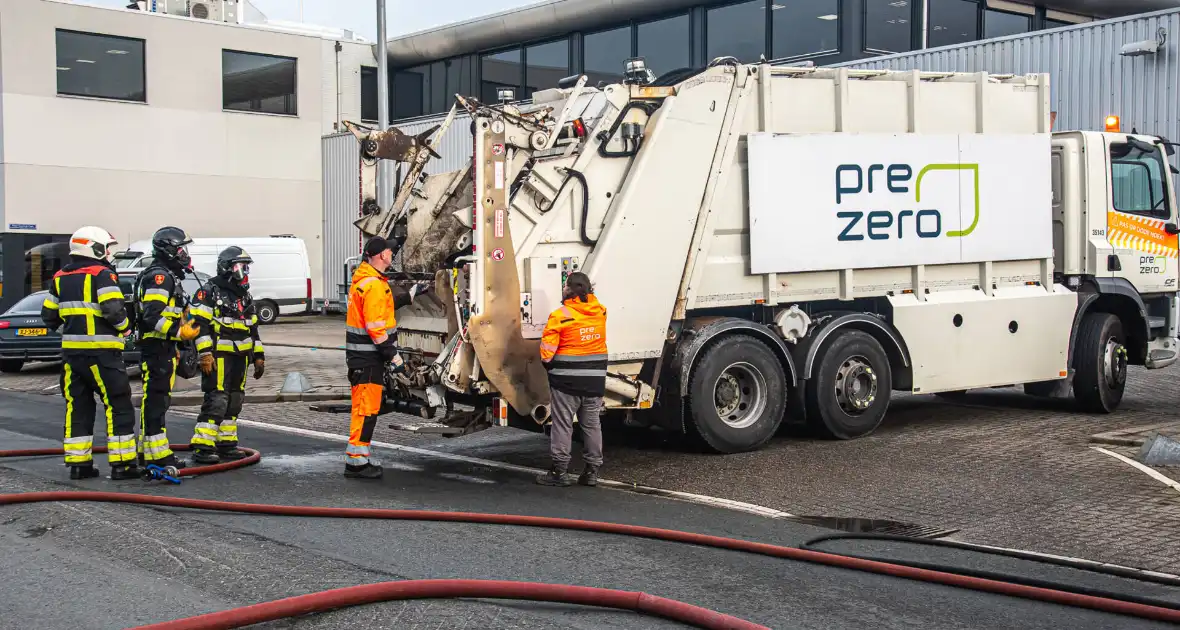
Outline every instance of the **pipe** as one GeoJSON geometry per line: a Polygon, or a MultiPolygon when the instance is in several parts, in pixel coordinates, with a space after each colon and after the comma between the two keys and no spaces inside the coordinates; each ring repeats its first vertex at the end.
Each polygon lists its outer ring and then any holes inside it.
{"type": "MultiPolygon", "coordinates": [[[[655,539],[750,553],[943,585],[1171,623],[1180,623],[1180,608],[1152,606],[1111,598],[1091,596],[1068,591],[1022,585],[1004,581],[966,576],[950,572],[930,570],[830,553],[681,531],[632,525],[553,517],[418,510],[300,506],[243,503],[113,492],[77,491],[35,492],[0,495],[0,505],[63,501],[87,501],[135,504],[241,513],[290,516],[477,523],[587,531],[655,539]]],[[[8,452],[0,452],[0,457],[6,457],[8,452]]]]}
{"type": "Polygon", "coordinates": [[[133,630],[206,630],[235,628],[351,606],[398,600],[438,598],[484,598],[555,602],[630,610],[677,621],[700,628],[723,630],[769,630],[764,626],[735,617],[678,601],[638,592],[578,586],[510,581],[446,579],[383,582],[330,590],[293,597],[172,621],[138,627],[133,630]]]}
{"type": "MultiPolygon", "coordinates": [[[[387,38],[387,16],[385,0],[376,0],[377,39],[378,43],[374,48],[377,64],[378,129],[384,131],[390,126],[390,104],[387,38]]],[[[392,164],[386,160],[377,160],[377,201],[380,208],[391,212],[390,204],[393,200],[393,186],[390,171],[392,164]]]]}

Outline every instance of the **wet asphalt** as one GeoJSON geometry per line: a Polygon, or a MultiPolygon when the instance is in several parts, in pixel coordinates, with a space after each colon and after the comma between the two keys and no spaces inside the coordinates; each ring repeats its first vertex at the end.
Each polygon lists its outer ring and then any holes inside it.
{"type": "MultiPolygon", "coordinates": [[[[1144,628],[1165,626],[1107,614],[742,553],[618,536],[519,527],[239,515],[94,503],[0,506],[0,628],[123,628],[343,586],[391,580],[433,578],[504,579],[564,583],[647,592],[718,610],[775,628],[1144,628]]],[[[81,489],[119,491],[261,503],[444,510],[557,516],[663,527],[793,546],[832,530],[671,500],[604,489],[538,487],[528,475],[400,452],[377,453],[386,467],[385,479],[374,484],[343,479],[342,444],[242,426],[241,444],[263,451],[263,462],[250,468],[187,481],[177,486],[97,479],[71,483],[59,457],[0,459],[0,493],[81,489]]],[[[273,624],[267,627],[528,628],[676,628],[679,624],[638,615],[583,607],[484,600],[377,603],[273,624]]],[[[824,549],[1008,572],[1173,601],[1180,607],[1180,589],[971,553],[876,542],[835,542],[824,549]]],[[[55,397],[0,393],[0,450],[58,446],[64,405],[55,397]]],[[[193,419],[179,414],[169,419],[172,442],[188,441],[193,419]]],[[[105,474],[105,457],[95,458],[105,474]]]]}

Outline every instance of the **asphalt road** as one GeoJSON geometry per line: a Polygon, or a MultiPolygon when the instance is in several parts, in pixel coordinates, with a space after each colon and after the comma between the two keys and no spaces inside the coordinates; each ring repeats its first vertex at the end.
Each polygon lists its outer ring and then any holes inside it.
{"type": "MultiPolygon", "coordinates": [[[[102,504],[68,503],[0,507],[0,628],[122,628],[352,584],[402,579],[462,577],[556,582],[643,591],[724,611],[776,628],[1149,628],[1157,625],[1100,613],[752,555],[624,537],[514,527],[232,515],[102,504]]],[[[0,493],[82,488],[283,504],[439,509],[572,517],[666,527],[794,546],[830,530],[664,499],[602,489],[537,487],[527,476],[467,464],[400,453],[385,453],[386,479],[372,484],[343,480],[340,444],[242,427],[242,442],[265,453],[259,466],[168,486],[98,479],[70,483],[59,458],[0,459],[0,493]]],[[[523,628],[673,628],[677,624],[621,612],[516,602],[462,600],[379,604],[309,617],[274,627],[523,628]]],[[[829,550],[894,556],[1021,573],[1180,602],[1180,590],[973,554],[868,543],[840,543],[829,550]]],[[[47,447],[58,443],[63,405],[52,397],[0,393],[0,449],[47,447]]],[[[180,414],[171,420],[172,441],[186,441],[193,422],[180,414]]]]}

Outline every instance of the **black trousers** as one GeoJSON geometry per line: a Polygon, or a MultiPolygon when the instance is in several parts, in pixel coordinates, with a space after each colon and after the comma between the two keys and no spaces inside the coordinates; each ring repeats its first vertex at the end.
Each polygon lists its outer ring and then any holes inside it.
{"type": "Polygon", "coordinates": [[[140,439],[138,451],[145,463],[172,464],[175,457],[170,447],[166,431],[166,415],[170,407],[171,393],[175,385],[177,354],[176,346],[173,342],[146,340],[140,343],[142,359],[141,367],[144,393],[140,409],[140,439]]]}
{"type": "Polygon", "coordinates": [[[244,391],[250,359],[249,355],[215,353],[213,371],[202,376],[203,403],[191,444],[194,449],[199,451],[230,450],[238,445],[236,421],[244,403],[244,391]]]}
{"type": "Polygon", "coordinates": [[[135,418],[130,384],[120,351],[89,351],[65,356],[61,380],[61,389],[67,405],[64,426],[65,463],[75,466],[92,465],[93,432],[97,409],[96,397],[103,403],[106,422],[108,461],[113,466],[133,464],[136,458],[135,418]]]}

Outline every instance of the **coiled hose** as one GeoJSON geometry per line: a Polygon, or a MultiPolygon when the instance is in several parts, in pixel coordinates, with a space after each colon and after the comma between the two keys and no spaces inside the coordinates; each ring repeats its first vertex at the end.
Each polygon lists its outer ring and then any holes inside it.
{"type": "MultiPolygon", "coordinates": [[[[1180,623],[1180,608],[1147,604],[1056,589],[1039,587],[832,553],[659,528],[565,518],[423,510],[297,506],[245,503],[113,492],[63,491],[0,494],[0,505],[66,501],[122,503],[240,513],[289,516],[451,522],[522,526],[584,531],[640,537],[745,552],[956,587],[1172,623],[1180,623]]],[[[157,625],[161,628],[233,628],[258,622],[246,612],[259,606],[276,606],[265,610],[290,612],[271,619],[378,601],[373,592],[388,593],[391,600],[426,596],[419,593],[442,593],[438,586],[426,586],[424,582],[435,584],[441,581],[416,581],[420,584],[396,582],[356,587],[322,592],[273,602],[214,613],[218,617],[201,625],[157,625]],[[310,601],[318,604],[315,609],[298,608],[310,601]],[[393,588],[394,584],[408,584],[404,589],[393,588]]],[[[261,456],[254,450],[251,456],[240,461],[182,470],[184,476],[208,474],[256,463],[261,456]]],[[[491,582],[478,586],[529,595],[532,584],[491,582]],[[511,584],[516,586],[495,586],[491,584],[511,584]]],[[[35,449],[19,451],[0,451],[0,458],[33,455],[63,455],[63,449],[35,449]]],[[[694,616],[690,622],[687,617],[671,617],[704,628],[755,628],[761,626],[735,620],[749,625],[704,625],[694,616]]],[[[614,607],[619,592],[592,596],[597,605],[614,607]]],[[[476,592],[473,580],[446,580],[454,584],[455,592],[476,592]]],[[[548,596],[564,593],[574,598],[576,586],[548,585],[559,591],[544,591],[548,596]]],[[[701,610],[684,603],[672,602],[672,614],[701,610]]],[[[195,623],[200,616],[168,623],[195,623]]],[[[493,595],[437,595],[432,597],[469,597],[493,595]]],[[[174,445],[172,450],[186,450],[188,445],[174,445]]],[[[643,594],[630,593],[627,597],[636,598],[643,594]]]]}

